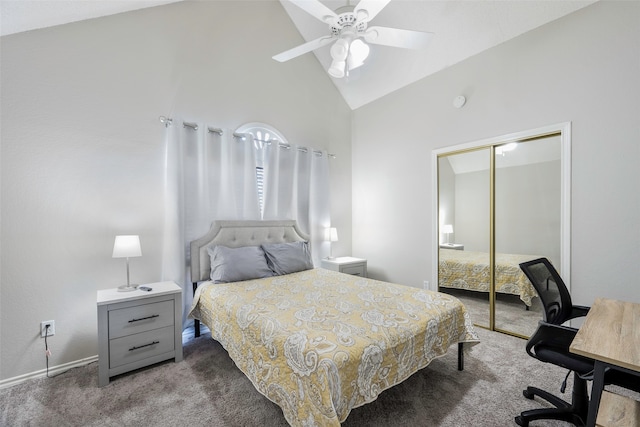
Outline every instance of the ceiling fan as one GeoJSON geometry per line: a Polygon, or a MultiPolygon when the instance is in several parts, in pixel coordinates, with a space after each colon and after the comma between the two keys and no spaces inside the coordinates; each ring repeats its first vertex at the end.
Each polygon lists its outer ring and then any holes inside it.
{"type": "Polygon", "coordinates": [[[368,23],[392,0],[362,0],[354,7],[348,5],[333,11],[317,0],[289,0],[290,2],[321,21],[329,25],[331,34],[308,42],[274,56],[275,61],[284,62],[319,48],[334,43],[330,51],[333,61],[327,73],[336,78],[342,78],[352,70],[362,65],[369,54],[370,49],[367,43],[395,47],[411,49],[421,49],[426,47],[434,33],[375,26],[368,27],[368,23]]]}

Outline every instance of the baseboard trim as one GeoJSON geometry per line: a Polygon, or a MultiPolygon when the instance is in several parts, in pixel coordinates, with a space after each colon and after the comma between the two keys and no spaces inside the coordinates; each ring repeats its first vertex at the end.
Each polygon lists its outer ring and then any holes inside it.
{"type": "MultiPolygon", "coordinates": [[[[55,366],[49,368],[49,375],[54,376],[62,373],[74,368],[84,366],[98,361],[98,355],[55,366]]],[[[43,370],[36,371],[0,381],[0,389],[11,387],[29,380],[44,377],[48,374],[46,369],[41,369],[43,370]]]]}

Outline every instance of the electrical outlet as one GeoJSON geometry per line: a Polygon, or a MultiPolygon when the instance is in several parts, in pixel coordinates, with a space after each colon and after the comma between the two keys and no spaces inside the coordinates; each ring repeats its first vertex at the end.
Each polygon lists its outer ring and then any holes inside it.
{"type": "Polygon", "coordinates": [[[429,288],[429,281],[427,280],[426,279],[423,283],[423,289],[428,290],[429,288]]]}
{"type": "Polygon", "coordinates": [[[46,336],[51,336],[55,335],[55,322],[54,320],[51,320],[47,321],[42,321],[41,324],[41,337],[43,338],[46,336]],[[47,325],[49,325],[48,332],[47,329],[47,325]]]}

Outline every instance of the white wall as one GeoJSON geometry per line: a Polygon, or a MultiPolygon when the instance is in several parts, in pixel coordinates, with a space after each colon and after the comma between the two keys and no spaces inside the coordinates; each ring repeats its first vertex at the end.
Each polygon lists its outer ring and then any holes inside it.
{"type": "Polygon", "coordinates": [[[368,270],[371,276],[416,286],[431,277],[432,242],[438,237],[432,235],[432,177],[428,160],[432,150],[568,121],[572,122],[572,292],[575,302],[590,305],[597,295],[640,302],[640,196],[637,171],[640,166],[640,52],[640,2],[602,1],[498,46],[354,111],[352,152],[353,160],[353,255],[368,258],[368,270]],[[452,108],[452,99],[463,93],[469,102],[461,109],[452,108]]]}
{"type": "Polygon", "coordinates": [[[280,65],[270,56],[303,41],[279,2],[184,2],[4,37],[1,41],[2,128],[1,133],[1,246],[0,380],[44,369],[44,342],[39,336],[39,321],[56,320],[56,335],[48,341],[54,352],[49,364],[53,366],[97,355],[96,290],[120,286],[125,280],[125,260],[110,258],[115,234],[140,234],[144,256],[130,260],[133,283],[160,281],[163,214],[163,129],[158,116],[177,116],[231,130],[247,122],[265,122],[279,129],[290,142],[328,150],[338,156],[331,161],[334,225],[341,229],[336,252],[350,252],[351,199],[350,152],[351,112],[328,77],[311,54],[280,65]]]}

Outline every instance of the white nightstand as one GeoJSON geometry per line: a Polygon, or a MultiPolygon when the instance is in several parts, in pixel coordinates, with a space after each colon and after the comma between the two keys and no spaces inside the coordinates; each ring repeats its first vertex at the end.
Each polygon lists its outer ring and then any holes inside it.
{"type": "Polygon", "coordinates": [[[143,285],[150,287],[152,291],[137,290],[129,292],[119,292],[115,289],[97,290],[98,337],[99,355],[99,387],[107,385],[111,377],[169,359],[175,359],[176,363],[183,359],[182,344],[182,290],[175,282],[160,282],[143,285]]]}
{"type": "Polygon", "coordinates": [[[463,244],[451,243],[442,243],[441,245],[440,243],[440,248],[445,249],[460,250],[464,250],[464,246],[463,244]]]}
{"type": "Polygon", "coordinates": [[[322,268],[358,276],[365,277],[367,276],[367,260],[353,257],[337,257],[330,259],[326,258],[321,261],[322,268]]]}

